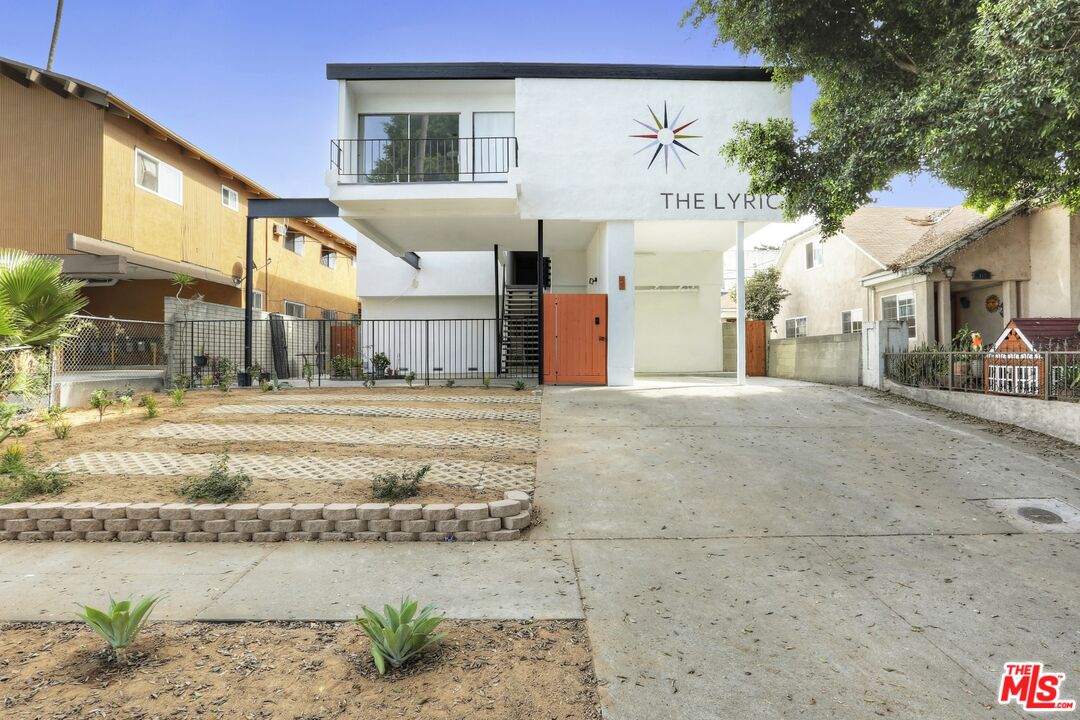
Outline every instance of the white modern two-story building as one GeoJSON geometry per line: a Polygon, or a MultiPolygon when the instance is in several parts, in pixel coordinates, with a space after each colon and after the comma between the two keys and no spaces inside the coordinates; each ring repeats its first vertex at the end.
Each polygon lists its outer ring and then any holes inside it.
{"type": "MultiPolygon", "coordinates": [[[[329,196],[343,218],[367,238],[358,245],[358,288],[364,319],[485,319],[484,329],[464,362],[491,369],[491,376],[528,372],[554,383],[632,384],[635,373],[710,373],[722,370],[721,298],[724,284],[723,254],[746,234],[780,218],[780,198],[746,194],[747,178],[718,153],[738,121],[790,117],[790,94],[771,85],[767,72],[759,68],[491,63],[331,64],[326,75],[339,83],[338,139],[332,141],[329,196]]],[[[394,366],[404,366],[391,339],[382,348],[394,366]]]]}

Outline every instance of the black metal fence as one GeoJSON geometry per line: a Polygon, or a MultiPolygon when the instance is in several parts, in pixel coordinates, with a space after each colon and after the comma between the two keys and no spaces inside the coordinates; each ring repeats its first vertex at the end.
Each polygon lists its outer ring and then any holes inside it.
{"type": "Polygon", "coordinates": [[[1004,353],[977,351],[953,351],[916,349],[908,352],[884,354],[886,379],[903,385],[957,391],[1019,396],[1052,400],[1080,401],[1080,351],[1049,351],[1022,353],[1004,353]]]}
{"type": "Polygon", "coordinates": [[[183,376],[194,385],[211,385],[248,371],[253,383],[274,378],[322,385],[323,380],[403,379],[410,376],[415,382],[428,384],[449,379],[530,378],[526,368],[499,369],[496,319],[379,320],[304,320],[273,316],[269,319],[252,321],[252,367],[244,369],[244,320],[201,320],[177,321],[170,326],[170,377],[183,376]]]}
{"type": "Polygon", "coordinates": [[[517,166],[518,156],[517,139],[513,137],[483,137],[477,138],[340,139],[331,141],[331,166],[345,182],[391,183],[414,182],[504,182],[510,169],[517,166]]]}

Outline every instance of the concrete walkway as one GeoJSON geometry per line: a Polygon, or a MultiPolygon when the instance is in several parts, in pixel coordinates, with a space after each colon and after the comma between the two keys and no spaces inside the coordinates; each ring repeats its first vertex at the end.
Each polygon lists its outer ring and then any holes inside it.
{"type": "Polygon", "coordinates": [[[1053,498],[1080,507],[1080,458],[1068,448],[1040,453],[978,427],[861,391],[763,379],[741,388],[723,379],[644,380],[633,388],[550,388],[545,391],[536,501],[546,519],[526,542],[445,546],[380,544],[180,545],[0,544],[0,620],[65,619],[73,601],[101,599],[108,593],[163,591],[171,594],[159,617],[175,619],[351,619],[363,603],[379,603],[407,592],[461,618],[587,618],[607,717],[616,720],[828,718],[1018,718],[1024,713],[995,703],[1001,665],[1012,660],[1038,660],[1067,675],[1064,697],[1080,699],[1080,605],[1080,528],[1040,525],[997,511],[986,498],[1053,498]]]}

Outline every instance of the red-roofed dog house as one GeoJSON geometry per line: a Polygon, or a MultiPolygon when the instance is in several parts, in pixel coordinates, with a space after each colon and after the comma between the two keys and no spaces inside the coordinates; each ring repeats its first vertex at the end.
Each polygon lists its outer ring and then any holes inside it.
{"type": "Polygon", "coordinates": [[[1031,396],[1047,396],[1052,387],[1055,395],[1076,395],[1080,390],[1080,360],[1075,353],[1080,350],[1080,318],[1018,318],[1010,322],[988,352],[984,366],[984,386],[988,393],[1031,396]],[[1045,386],[1048,366],[1050,370],[1051,388],[1045,386]]]}

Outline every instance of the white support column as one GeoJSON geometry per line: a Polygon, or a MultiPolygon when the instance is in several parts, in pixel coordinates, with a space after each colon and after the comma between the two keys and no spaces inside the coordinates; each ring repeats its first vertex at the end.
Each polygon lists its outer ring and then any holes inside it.
{"type": "Polygon", "coordinates": [[[745,307],[745,279],[744,222],[739,220],[736,224],[736,267],[737,273],[736,282],[736,338],[737,342],[736,355],[737,359],[736,368],[736,374],[737,384],[742,385],[746,383],[746,340],[745,307]]]}
{"type": "Polygon", "coordinates": [[[634,223],[629,221],[612,221],[606,223],[604,228],[603,261],[603,285],[608,296],[608,328],[607,343],[608,386],[630,386],[634,384],[635,351],[634,234],[634,223]]]}

